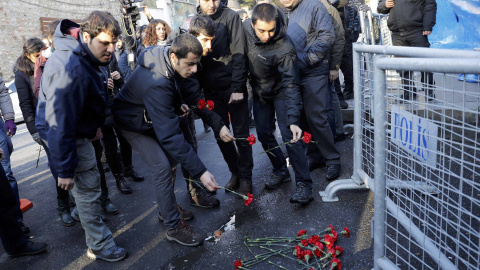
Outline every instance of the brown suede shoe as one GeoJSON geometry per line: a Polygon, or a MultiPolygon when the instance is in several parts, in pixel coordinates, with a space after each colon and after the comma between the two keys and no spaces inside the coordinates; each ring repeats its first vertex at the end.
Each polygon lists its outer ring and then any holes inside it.
{"type": "MultiPolygon", "coordinates": [[[[235,175],[232,174],[232,175],[229,181],[225,186],[226,189],[230,189],[232,190],[237,188],[239,184],[239,178],[235,175]]],[[[229,191],[227,190],[226,190],[227,192],[229,191]]]]}
{"type": "Polygon", "coordinates": [[[247,193],[252,193],[252,180],[240,179],[239,182],[239,186],[238,193],[242,195],[247,195],[247,193]]]}

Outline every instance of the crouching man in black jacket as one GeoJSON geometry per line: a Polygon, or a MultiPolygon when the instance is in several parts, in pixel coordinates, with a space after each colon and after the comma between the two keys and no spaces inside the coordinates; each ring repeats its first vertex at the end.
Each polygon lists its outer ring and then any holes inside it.
{"type": "Polygon", "coordinates": [[[251,83],[253,91],[253,110],[255,123],[259,140],[265,150],[273,149],[268,152],[268,156],[273,166],[273,173],[266,183],[266,188],[271,189],[277,188],[284,182],[290,181],[290,176],[284,156],[280,148],[272,149],[278,146],[271,124],[276,115],[278,124],[283,140],[293,142],[286,148],[295,173],[297,185],[297,190],[290,200],[291,202],[306,203],[313,199],[311,190],[312,182],[308,168],[307,160],[302,142],[298,141],[302,135],[302,131],[299,127],[300,111],[302,107],[302,103],[299,85],[299,73],[295,48],[290,39],[286,34],[287,26],[282,12],[270,4],[264,3],[255,6],[252,12],[252,19],[243,22],[247,45],[248,64],[251,77],[251,83]]]}
{"type": "MultiPolygon", "coordinates": [[[[166,238],[186,246],[197,246],[203,243],[204,236],[196,233],[188,226],[181,222],[173,187],[169,156],[187,169],[194,179],[199,179],[209,191],[218,189],[215,179],[207,170],[191,146],[185,140],[179,126],[179,115],[184,115],[188,110],[187,105],[183,104],[180,86],[182,81],[195,74],[203,51],[202,45],[195,37],[189,34],[183,34],[176,37],[171,46],[156,46],[149,48],[139,57],[138,66],[120,92],[115,98],[112,108],[116,123],[121,129],[122,134],[148,165],[153,173],[154,188],[157,199],[160,214],[168,230],[166,238]]],[[[225,141],[233,140],[227,128],[223,126],[219,131],[221,138],[225,141]]],[[[194,106],[198,100],[185,97],[186,102],[194,106]]],[[[197,114],[208,113],[215,114],[205,109],[201,110],[196,109],[197,114]]]]}

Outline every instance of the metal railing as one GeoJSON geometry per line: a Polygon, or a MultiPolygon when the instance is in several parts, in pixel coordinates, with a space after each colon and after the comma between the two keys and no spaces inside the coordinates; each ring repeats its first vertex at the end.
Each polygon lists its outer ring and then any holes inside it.
{"type": "Polygon", "coordinates": [[[478,236],[480,228],[480,132],[478,123],[480,118],[480,82],[475,83],[459,82],[455,73],[480,73],[476,63],[480,63],[480,52],[355,44],[353,48],[354,68],[354,170],[351,179],[335,180],[320,194],[323,201],[337,201],[336,193],[341,190],[370,188],[375,194],[375,268],[414,269],[480,269],[480,241],[478,236]],[[415,99],[405,99],[404,91],[418,89],[415,99]],[[434,72],[433,77],[435,82],[421,82],[419,77],[428,77],[430,72],[434,72]],[[412,126],[412,131],[404,131],[407,124],[412,126]],[[398,76],[397,71],[410,76],[398,76]],[[380,125],[383,131],[373,130],[380,125]],[[374,57],[384,58],[374,62],[374,57]],[[430,149],[424,145],[436,146],[430,149]],[[396,66],[378,66],[391,64],[396,66]],[[381,94],[378,89],[385,90],[381,94]]]}

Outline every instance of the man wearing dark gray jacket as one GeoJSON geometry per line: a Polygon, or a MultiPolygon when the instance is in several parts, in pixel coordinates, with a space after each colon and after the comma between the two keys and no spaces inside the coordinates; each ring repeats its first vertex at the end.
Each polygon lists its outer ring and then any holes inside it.
{"type": "Polygon", "coordinates": [[[300,68],[301,90],[304,106],[305,117],[312,134],[313,139],[316,143],[327,165],[326,180],[333,180],[339,176],[341,170],[340,155],[335,147],[333,134],[328,122],[327,117],[328,110],[331,106],[330,97],[330,92],[328,88],[329,73],[330,69],[328,59],[329,51],[335,39],[335,35],[330,16],[324,5],[319,0],[281,0],[288,20],[288,28],[287,33],[292,40],[297,52],[297,57],[300,68]]]}

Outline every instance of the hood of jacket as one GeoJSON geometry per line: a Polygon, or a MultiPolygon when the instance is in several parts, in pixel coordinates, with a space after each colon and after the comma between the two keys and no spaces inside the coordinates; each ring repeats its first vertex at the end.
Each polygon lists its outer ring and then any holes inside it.
{"type": "Polygon", "coordinates": [[[90,50],[83,40],[82,36],[80,32],[80,26],[76,23],[67,19],[65,19],[60,22],[55,31],[54,36],[54,46],[56,50],[63,51],[71,51],[76,54],[84,57],[90,62],[94,65],[99,66],[105,66],[109,64],[100,62],[97,58],[95,58],[90,50]]]}
{"type": "Polygon", "coordinates": [[[153,46],[144,50],[140,55],[138,60],[138,64],[143,67],[151,70],[156,73],[160,74],[168,79],[172,79],[175,75],[175,71],[171,63],[169,54],[170,46],[153,46]]]}
{"type": "Polygon", "coordinates": [[[248,29],[247,30],[250,34],[251,38],[253,38],[253,41],[256,46],[268,45],[277,42],[277,41],[283,39],[286,34],[288,25],[287,25],[285,17],[280,9],[276,8],[277,14],[276,22],[276,26],[273,38],[272,38],[266,43],[262,42],[258,37],[255,32],[254,28],[253,28],[251,19],[246,20],[244,23],[244,29],[248,29]]]}

